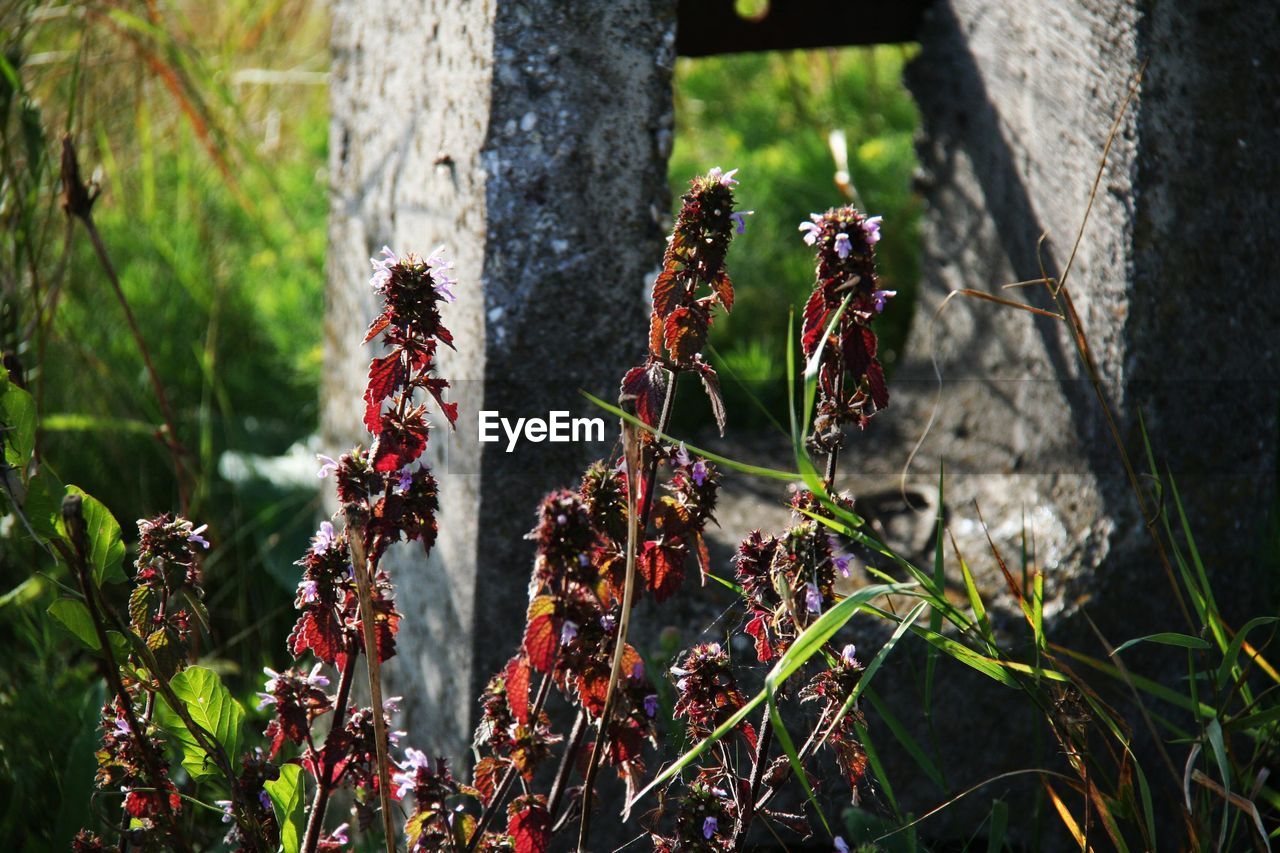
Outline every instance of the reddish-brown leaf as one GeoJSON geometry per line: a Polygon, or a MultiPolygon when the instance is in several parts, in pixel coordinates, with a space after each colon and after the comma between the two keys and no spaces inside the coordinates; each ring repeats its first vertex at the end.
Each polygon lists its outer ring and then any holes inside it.
{"type": "Polygon", "coordinates": [[[529,661],[522,655],[518,655],[511,658],[505,669],[505,684],[508,706],[518,721],[522,724],[527,723],[529,718],[529,698],[530,668],[529,661]]]}
{"type": "Polygon", "coordinates": [[[826,301],[823,287],[817,287],[812,293],[804,309],[802,329],[802,348],[806,357],[811,357],[815,351],[822,337],[829,319],[830,311],[826,301]]]}
{"type": "Polygon", "coordinates": [[[653,539],[645,542],[636,564],[648,588],[658,602],[664,601],[678,590],[683,580],[685,553],[683,549],[661,544],[653,539]]]}
{"type": "Polygon", "coordinates": [[[673,311],[666,319],[664,329],[664,339],[665,345],[672,358],[678,362],[687,362],[692,360],[703,348],[707,331],[707,318],[702,310],[685,306],[681,306],[673,311]]]}
{"type": "Polygon", "coordinates": [[[530,664],[538,671],[544,673],[550,671],[555,661],[559,639],[560,625],[556,613],[556,598],[544,595],[535,597],[530,603],[527,613],[527,622],[523,642],[524,649],[530,664]]]}
{"type": "Polygon", "coordinates": [[[620,402],[625,411],[629,403],[633,406],[635,416],[648,425],[657,427],[661,416],[661,411],[665,398],[668,377],[665,370],[657,363],[633,368],[625,375],[621,385],[620,402]]]}
{"type": "Polygon", "coordinates": [[[478,790],[482,804],[487,806],[491,800],[495,791],[498,779],[506,766],[505,762],[490,756],[483,758],[477,762],[474,772],[474,787],[478,790]]]}
{"type": "Polygon", "coordinates": [[[428,429],[420,414],[407,416],[404,422],[398,422],[389,417],[384,417],[372,450],[374,470],[384,473],[398,471],[416,460],[425,450],[427,443],[428,429]]]}
{"type": "Polygon", "coordinates": [[[673,267],[667,267],[659,273],[653,285],[652,294],[653,311],[659,317],[664,318],[670,314],[674,307],[675,298],[682,292],[684,288],[677,288],[677,270],[673,267]]]}
{"type": "Polygon", "coordinates": [[[734,300],[734,291],[732,283],[726,270],[722,269],[712,282],[712,288],[727,312],[731,311],[734,300]]]}
{"type": "Polygon", "coordinates": [[[371,323],[371,324],[362,343],[367,344],[387,327],[391,322],[394,309],[388,308],[371,323]]]}
{"type": "Polygon", "coordinates": [[[458,414],[458,404],[453,402],[446,402],[443,398],[443,391],[450,387],[449,381],[438,378],[430,378],[422,382],[423,387],[429,391],[441,409],[451,426],[456,428],[456,422],[458,414]]]}
{"type": "Polygon", "coordinates": [[[341,627],[330,606],[320,605],[305,610],[288,638],[288,648],[296,659],[309,649],[316,658],[326,663],[334,664],[343,650],[341,627]]]}
{"type": "Polygon", "coordinates": [[[882,367],[877,360],[873,360],[868,367],[866,374],[871,395],[877,409],[883,409],[887,407],[889,402],[889,395],[882,367]]]}
{"type": "Polygon", "coordinates": [[[380,431],[382,403],[407,381],[407,377],[400,351],[396,350],[385,356],[373,359],[369,365],[368,382],[364,396],[366,407],[364,418],[365,425],[369,432],[376,434],[380,431]]]}
{"type": "Polygon", "coordinates": [[[541,797],[521,797],[512,803],[508,810],[509,816],[507,831],[512,838],[516,853],[546,853],[550,847],[552,823],[550,816],[541,797]]]}
{"type": "Polygon", "coordinates": [[[714,417],[720,433],[723,437],[726,423],[726,410],[722,393],[716,372],[710,365],[703,363],[698,363],[699,373],[704,389],[708,396],[714,417]]]}

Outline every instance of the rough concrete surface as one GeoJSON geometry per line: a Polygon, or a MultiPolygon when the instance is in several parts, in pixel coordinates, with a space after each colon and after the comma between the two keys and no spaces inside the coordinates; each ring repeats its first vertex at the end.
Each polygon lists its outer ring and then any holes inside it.
{"type": "Polygon", "coordinates": [[[418,746],[461,760],[467,753],[481,688],[519,643],[531,557],[524,535],[543,492],[573,482],[573,473],[608,447],[567,444],[527,445],[508,455],[500,445],[473,443],[480,408],[515,416],[543,416],[553,408],[585,413],[579,387],[613,397],[621,373],[643,353],[642,281],[661,259],[666,160],[671,142],[670,75],[674,61],[674,9],[670,0],[477,2],[462,0],[351,0],[334,4],[330,255],[323,428],[326,445],[334,451],[368,439],[358,422],[369,352],[357,345],[374,310],[367,259],[386,242],[401,251],[428,252],[440,243],[457,262],[458,300],[445,314],[458,348],[441,359],[440,374],[456,382],[462,410],[457,442],[438,431],[430,451],[441,489],[440,539],[429,562],[407,548],[393,556],[401,609],[407,615],[397,658],[386,667],[392,691],[405,695],[405,720],[418,746]]]}

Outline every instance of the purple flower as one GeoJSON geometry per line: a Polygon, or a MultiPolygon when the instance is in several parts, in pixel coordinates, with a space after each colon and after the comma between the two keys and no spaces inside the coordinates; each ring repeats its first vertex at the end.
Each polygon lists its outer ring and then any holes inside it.
{"type": "Polygon", "coordinates": [[[853,560],[852,556],[844,552],[839,540],[834,534],[828,534],[828,544],[832,553],[831,559],[833,567],[840,573],[842,577],[847,578],[851,576],[851,567],[853,560]]]}
{"type": "Polygon", "coordinates": [[[848,845],[841,836],[836,836],[834,839],[834,849],[835,853],[849,853],[850,849],[848,845]]]}
{"type": "Polygon", "coordinates": [[[369,283],[371,287],[380,290],[384,289],[391,279],[391,268],[400,263],[400,259],[394,251],[384,245],[381,251],[383,258],[370,258],[370,262],[374,272],[369,283]]]}
{"type": "Polygon", "coordinates": [[[707,175],[708,179],[720,184],[721,186],[732,187],[739,183],[734,177],[738,170],[736,168],[724,173],[721,168],[717,166],[712,168],[707,175]]]}
{"type": "Polygon", "coordinates": [[[222,823],[227,824],[231,823],[233,820],[233,808],[231,800],[215,800],[214,804],[220,807],[223,811],[222,823]]]}
{"type": "Polygon", "coordinates": [[[590,565],[590,557],[585,552],[578,554],[578,561],[580,566],[584,568],[590,565]]]}
{"type": "Polygon", "coordinates": [[[835,242],[835,250],[838,256],[843,259],[847,258],[852,250],[852,245],[847,233],[841,232],[836,235],[835,242]]]}
{"type": "Polygon", "coordinates": [[[330,680],[324,676],[319,674],[324,663],[317,662],[309,674],[303,677],[302,680],[311,687],[322,688],[329,686],[330,680]]]}
{"type": "Polygon", "coordinates": [[[188,543],[192,545],[198,545],[207,550],[210,548],[210,544],[201,534],[207,529],[208,525],[204,524],[192,530],[188,537],[188,543]]]}
{"type": "Polygon", "coordinates": [[[708,470],[703,459],[698,459],[692,467],[691,475],[696,485],[700,487],[704,484],[708,476],[708,470]]]}
{"type": "Polygon", "coordinates": [[[712,816],[707,816],[704,821],[702,829],[704,838],[709,840],[715,835],[718,830],[718,819],[712,816]]]}
{"type": "Polygon", "coordinates": [[[122,716],[116,718],[114,732],[117,737],[127,737],[131,735],[132,731],[127,719],[122,716]]]}
{"type": "Polygon", "coordinates": [[[881,238],[880,232],[882,219],[882,216],[873,216],[863,220],[862,227],[868,244],[873,245],[879,242],[881,238]]]}
{"type": "Polygon", "coordinates": [[[264,668],[264,673],[271,677],[266,682],[264,686],[264,691],[260,691],[255,694],[261,698],[258,705],[258,710],[263,710],[277,702],[274,693],[280,674],[269,668],[264,668]]]}
{"type": "Polygon", "coordinates": [[[878,313],[883,313],[888,299],[897,295],[897,291],[881,290],[877,290],[872,293],[872,297],[874,301],[874,310],[878,313]]]}
{"type": "Polygon", "coordinates": [[[674,461],[680,466],[685,467],[689,466],[689,465],[692,460],[683,441],[681,443],[674,457],[674,461]]]}
{"type": "Polygon", "coordinates": [[[857,661],[856,656],[856,646],[853,644],[847,644],[843,649],[841,653],[841,658],[847,665],[852,666],[856,665],[857,661]]]}
{"type": "Polygon", "coordinates": [[[409,466],[405,466],[399,473],[399,477],[397,485],[401,492],[408,492],[412,485],[413,481],[413,476],[409,466]]]}
{"type": "Polygon", "coordinates": [[[815,614],[821,613],[822,609],[822,595],[816,583],[810,581],[806,586],[806,592],[805,601],[808,612],[815,614]]]}
{"type": "Polygon", "coordinates": [[[316,581],[309,579],[303,579],[298,586],[298,598],[305,604],[313,603],[319,600],[319,596],[318,585],[316,581]]]}
{"type": "Polygon", "coordinates": [[[602,629],[607,633],[612,633],[616,624],[616,618],[611,614],[605,614],[600,617],[599,621],[602,629]]]}
{"type": "Polygon", "coordinates": [[[454,265],[452,261],[446,261],[443,256],[444,246],[436,248],[426,260],[426,264],[430,269],[433,282],[433,288],[442,299],[448,302],[453,302],[456,298],[451,289],[457,282],[450,272],[454,265]]]}
{"type": "Polygon", "coordinates": [[[327,520],[320,522],[319,530],[313,537],[311,541],[311,552],[318,554],[328,550],[333,546],[336,540],[336,532],[331,522],[327,520]]]}
{"type": "Polygon", "coordinates": [[[400,772],[394,774],[391,778],[392,783],[397,786],[396,794],[397,798],[402,798],[415,787],[417,774],[420,769],[429,769],[430,765],[429,758],[421,751],[410,747],[405,749],[405,759],[399,764],[400,772]]]}
{"type": "Polygon", "coordinates": [[[561,513],[557,515],[555,520],[557,525],[563,525],[567,524],[568,519],[566,514],[561,513]]]}
{"type": "Polygon", "coordinates": [[[330,841],[336,843],[345,845],[350,843],[347,834],[349,827],[349,823],[344,822],[332,831],[329,836],[330,841]]]}
{"type": "Polygon", "coordinates": [[[273,805],[270,797],[265,790],[260,790],[258,793],[258,798],[260,805],[265,811],[273,811],[273,805]]]}
{"type": "Polygon", "coordinates": [[[571,620],[566,620],[563,624],[560,636],[560,645],[566,645],[572,642],[578,635],[579,626],[571,620]]]}
{"type": "Polygon", "coordinates": [[[822,232],[822,226],[820,222],[821,217],[817,214],[812,214],[812,221],[806,222],[802,222],[799,226],[799,230],[804,233],[804,241],[807,245],[811,246],[815,245],[822,232]]]}
{"type": "Polygon", "coordinates": [[[736,233],[740,235],[745,233],[746,227],[746,217],[754,214],[755,210],[730,213],[730,217],[736,226],[736,233]]]}
{"type": "Polygon", "coordinates": [[[643,679],[645,669],[643,661],[636,661],[633,665],[630,675],[632,680],[637,681],[643,679]]]}
{"type": "Polygon", "coordinates": [[[643,699],[645,713],[650,719],[656,716],[659,706],[659,702],[657,694],[649,694],[643,699]]]}
{"type": "Polygon", "coordinates": [[[322,464],[317,473],[317,477],[321,479],[326,478],[330,474],[336,472],[339,466],[337,462],[333,458],[323,454],[317,454],[316,457],[322,464]]]}

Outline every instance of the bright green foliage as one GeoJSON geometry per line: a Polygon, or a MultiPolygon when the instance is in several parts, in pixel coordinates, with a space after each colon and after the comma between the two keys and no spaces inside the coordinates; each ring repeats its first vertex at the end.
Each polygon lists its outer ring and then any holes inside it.
{"type": "MultiPolygon", "coordinates": [[[[884,216],[884,239],[877,247],[884,288],[899,290],[899,298],[877,323],[885,363],[890,369],[905,340],[918,277],[919,203],[910,186],[916,162],[912,138],[919,123],[916,109],[900,78],[911,48],[882,47],[823,51],[742,55],[678,61],[675,85],[677,132],[669,172],[676,197],[686,189],[688,177],[713,165],[740,169],[737,194],[743,210],[757,210],[748,220],[745,235],[736,241],[728,267],[737,291],[734,310],[713,330],[712,339],[729,373],[749,383],[779,410],[783,399],[777,387],[754,384],[779,380],[784,371],[785,318],[790,308],[800,308],[812,287],[815,259],[796,228],[809,214],[847,203],[834,181],[835,165],[827,139],[830,131],[843,130],[847,139],[852,182],[868,212],[884,216]]],[[[735,419],[764,421],[750,405],[731,406],[735,419]]],[[[726,394],[734,394],[735,381],[725,379],[726,394]]]]}
{"type": "Polygon", "coordinates": [[[302,768],[295,764],[284,764],[280,769],[279,779],[265,782],[264,787],[273,804],[275,814],[280,830],[281,853],[299,853],[304,829],[304,789],[302,768]]]}
{"type": "MultiPolygon", "coordinates": [[[[169,685],[193,722],[214,738],[227,756],[238,756],[244,712],[243,706],[233,698],[216,673],[204,667],[190,666],[170,679],[169,685]]],[[[217,765],[179,715],[164,699],[159,698],[156,707],[156,721],[181,749],[183,765],[193,777],[199,779],[218,775],[217,765]]]]}

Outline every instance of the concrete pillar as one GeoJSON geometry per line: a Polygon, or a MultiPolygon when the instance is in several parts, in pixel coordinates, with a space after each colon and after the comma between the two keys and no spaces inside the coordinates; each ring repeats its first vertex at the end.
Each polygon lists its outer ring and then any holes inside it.
{"type": "MultiPolygon", "coordinates": [[[[1174,471],[1221,603],[1234,621],[1276,609],[1274,540],[1280,311],[1272,266],[1280,225],[1274,154],[1280,139],[1280,12],[1269,3],[972,0],[937,0],[928,12],[908,81],[924,116],[919,148],[924,206],[922,296],[899,386],[930,402],[934,380],[930,358],[935,355],[944,378],[943,402],[921,457],[949,463],[949,504],[962,545],[992,594],[1005,587],[975,520],[974,499],[1015,564],[1025,519],[1046,572],[1049,626],[1059,636],[1090,637],[1076,614],[1085,609],[1114,643],[1155,630],[1185,630],[1113,443],[1064,324],[976,300],[952,300],[929,335],[935,311],[950,290],[974,288],[1051,307],[1038,289],[999,290],[1011,282],[1064,273],[1114,115],[1142,66],[1146,73],[1114,141],[1069,282],[1131,454],[1145,468],[1137,416],[1144,415],[1158,458],[1174,471]]],[[[1009,694],[959,677],[953,705],[970,711],[934,721],[950,767],[973,767],[973,782],[1001,769],[1028,766],[1028,745],[1008,716],[1009,694]],[[996,720],[1009,727],[1000,739],[971,736],[996,720]]],[[[936,465],[914,468],[915,480],[936,476],[936,465]]],[[[935,804],[937,792],[926,792],[912,809],[935,804]]]]}
{"type": "Polygon", "coordinates": [[[322,436],[331,450],[366,441],[358,412],[369,353],[358,345],[374,309],[367,259],[384,244],[425,254],[441,243],[457,262],[458,298],[444,317],[458,344],[440,363],[463,409],[455,437],[436,431],[430,451],[441,489],[440,537],[430,561],[409,549],[391,555],[404,620],[397,657],[386,669],[392,692],[405,695],[405,721],[418,747],[461,759],[469,743],[481,687],[517,647],[533,551],[522,538],[544,491],[573,483],[574,471],[610,450],[611,444],[525,444],[509,455],[501,444],[476,444],[476,414],[482,407],[510,416],[544,416],[552,408],[587,414],[579,387],[612,397],[623,372],[644,350],[643,280],[661,257],[671,123],[670,76],[674,61],[674,0],[588,0],[571,4],[545,0],[343,0],[334,6],[330,179],[332,188],[322,436]]]}

